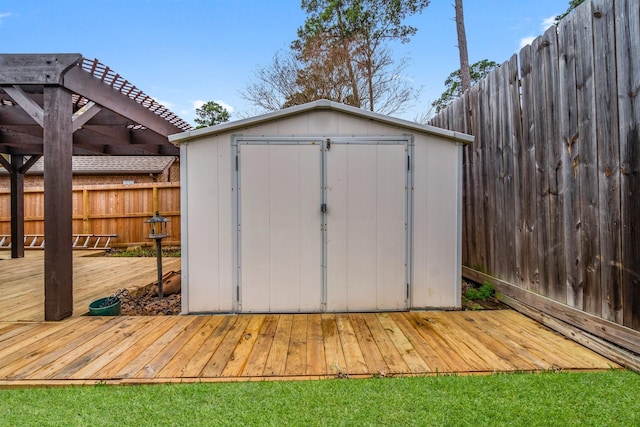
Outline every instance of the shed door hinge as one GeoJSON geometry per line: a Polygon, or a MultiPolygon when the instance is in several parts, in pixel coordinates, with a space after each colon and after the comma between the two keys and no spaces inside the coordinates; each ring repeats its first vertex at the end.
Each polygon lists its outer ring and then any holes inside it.
{"type": "Polygon", "coordinates": [[[410,156],[407,156],[407,170],[409,171],[411,170],[410,167],[411,166],[410,161],[410,156]]]}
{"type": "Polygon", "coordinates": [[[238,171],[239,161],[238,155],[236,155],[235,160],[235,170],[238,171]]]}
{"type": "Polygon", "coordinates": [[[326,203],[322,203],[321,206],[321,211],[322,213],[326,213],[327,211],[327,207],[326,203]]]}

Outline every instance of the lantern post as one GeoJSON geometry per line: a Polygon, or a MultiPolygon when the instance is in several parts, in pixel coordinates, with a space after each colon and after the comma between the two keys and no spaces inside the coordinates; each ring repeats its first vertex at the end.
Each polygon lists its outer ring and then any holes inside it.
{"type": "Polygon", "coordinates": [[[161,242],[163,238],[168,236],[167,231],[167,224],[170,220],[167,218],[160,216],[157,210],[155,214],[152,218],[145,220],[145,223],[149,224],[149,239],[155,240],[156,255],[157,261],[158,287],[158,297],[163,298],[163,286],[162,279],[163,275],[162,270],[162,249],[161,242]]]}

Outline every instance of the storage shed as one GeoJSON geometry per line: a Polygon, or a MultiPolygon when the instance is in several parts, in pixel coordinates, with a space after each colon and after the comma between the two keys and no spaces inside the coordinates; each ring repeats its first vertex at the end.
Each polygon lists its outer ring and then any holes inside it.
{"type": "Polygon", "coordinates": [[[461,306],[461,145],[473,141],[470,136],[362,110],[329,101],[322,100],[250,118],[169,136],[170,141],[180,146],[181,166],[181,192],[183,313],[222,312],[314,312],[387,311],[432,308],[454,309],[461,306]]]}

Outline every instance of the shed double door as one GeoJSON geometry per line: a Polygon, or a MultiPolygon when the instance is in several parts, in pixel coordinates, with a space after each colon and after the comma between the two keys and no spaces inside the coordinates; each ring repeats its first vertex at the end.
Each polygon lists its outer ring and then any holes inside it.
{"type": "Polygon", "coordinates": [[[238,271],[238,312],[299,312],[404,310],[407,306],[408,284],[408,252],[407,237],[408,215],[408,145],[406,140],[381,140],[343,138],[328,140],[240,140],[237,145],[238,165],[237,181],[238,271]]]}

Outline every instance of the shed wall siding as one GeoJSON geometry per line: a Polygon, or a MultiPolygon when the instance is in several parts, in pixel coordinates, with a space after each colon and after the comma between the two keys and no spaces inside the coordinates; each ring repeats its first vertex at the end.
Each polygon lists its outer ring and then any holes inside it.
{"type": "Polygon", "coordinates": [[[188,146],[188,168],[187,172],[188,210],[187,227],[189,238],[189,245],[187,265],[189,293],[188,309],[190,313],[212,311],[233,311],[232,276],[232,268],[233,264],[231,194],[231,152],[229,138],[219,137],[188,146]]]}
{"type": "Polygon", "coordinates": [[[425,308],[436,307],[451,308],[460,306],[459,287],[459,273],[456,263],[460,237],[456,234],[458,219],[458,147],[449,141],[421,136],[416,138],[414,153],[414,196],[413,219],[413,271],[412,304],[413,308],[425,308]]]}

